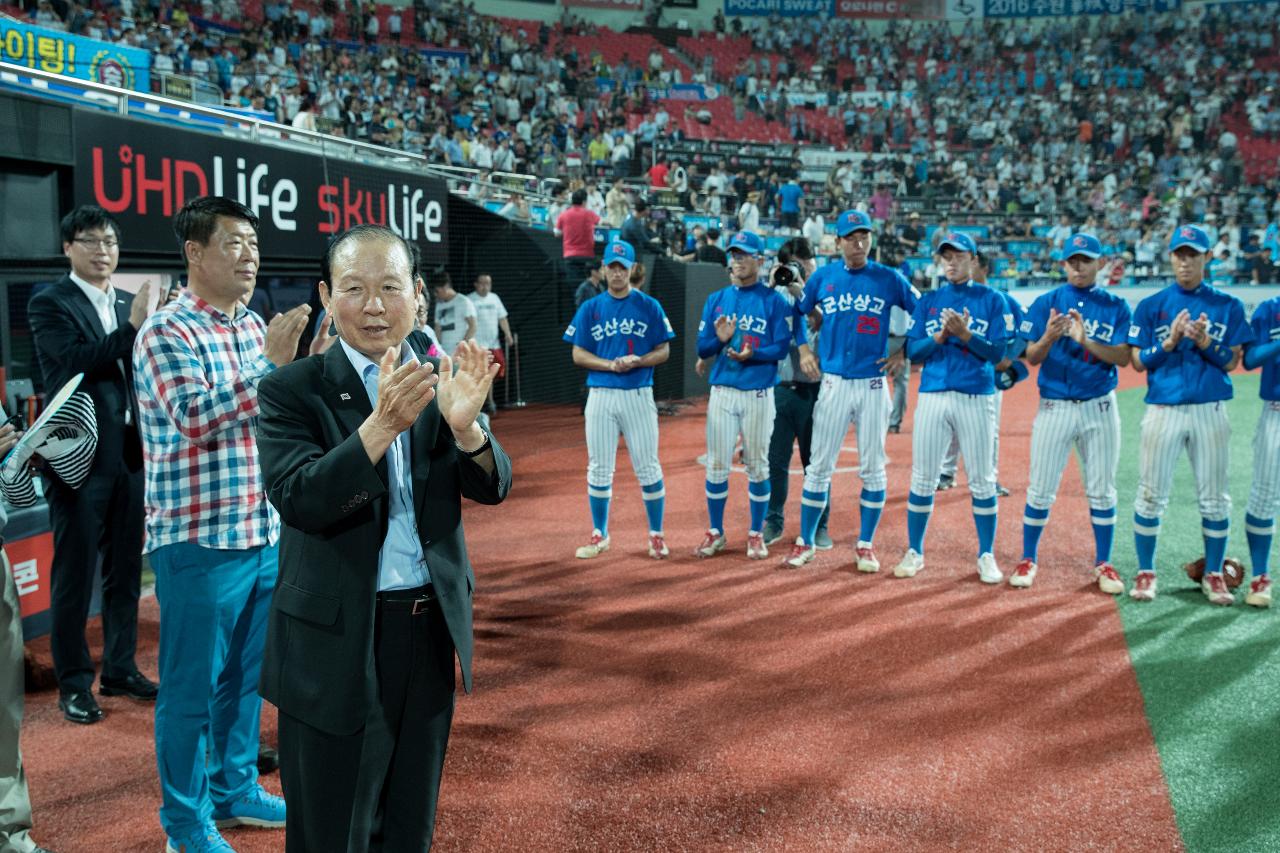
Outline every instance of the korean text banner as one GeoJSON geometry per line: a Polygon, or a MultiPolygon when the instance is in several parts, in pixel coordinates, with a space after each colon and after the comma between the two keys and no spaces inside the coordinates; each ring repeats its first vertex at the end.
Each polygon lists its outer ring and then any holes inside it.
{"type": "Polygon", "coordinates": [[[943,0],[835,0],[835,15],[841,17],[850,17],[862,19],[897,19],[901,18],[920,19],[941,19],[945,11],[943,0]]]}
{"type": "Polygon", "coordinates": [[[1033,17],[1047,17],[1133,13],[1142,14],[1175,11],[1181,8],[1182,0],[983,0],[985,18],[1033,17]]]}
{"type": "Polygon", "coordinates": [[[33,69],[138,91],[150,91],[150,75],[151,55],[147,50],[108,43],[29,24],[0,15],[0,60],[33,69]]]}
{"type": "Polygon", "coordinates": [[[447,263],[447,187],[443,181],[424,175],[372,166],[95,112],[77,111],[75,118],[75,203],[94,203],[108,210],[122,225],[126,250],[177,254],[171,219],[186,202],[203,195],[225,195],[246,205],[260,218],[260,243],[263,256],[319,259],[331,237],[359,224],[384,224],[418,246],[425,267],[447,263]]]}
{"type": "Polygon", "coordinates": [[[835,0],[725,0],[725,15],[750,16],[769,16],[776,15],[784,17],[832,17],[835,0]]]}

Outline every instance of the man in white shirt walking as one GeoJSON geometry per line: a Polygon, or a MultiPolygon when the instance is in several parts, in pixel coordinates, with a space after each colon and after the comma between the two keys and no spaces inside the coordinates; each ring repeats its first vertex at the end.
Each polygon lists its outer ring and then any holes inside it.
{"type": "Polygon", "coordinates": [[[441,270],[431,276],[431,283],[435,304],[435,329],[437,338],[444,353],[451,356],[461,341],[474,338],[476,333],[476,309],[468,298],[457,293],[452,286],[451,279],[447,271],[441,270]]]}

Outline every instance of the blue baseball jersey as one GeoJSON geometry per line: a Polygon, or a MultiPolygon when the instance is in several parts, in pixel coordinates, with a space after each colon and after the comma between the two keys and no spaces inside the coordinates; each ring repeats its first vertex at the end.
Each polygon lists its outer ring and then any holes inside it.
{"type": "MultiPolygon", "coordinates": [[[[1086,336],[1101,344],[1111,346],[1125,344],[1133,314],[1126,300],[1095,284],[1088,288],[1079,288],[1067,283],[1039,296],[1033,303],[1019,325],[1019,336],[1028,341],[1038,341],[1046,331],[1052,309],[1063,315],[1075,309],[1082,317],[1086,336]]],[[[1040,366],[1038,382],[1042,398],[1058,400],[1089,400],[1108,394],[1118,385],[1118,368],[1097,358],[1074,340],[1064,335],[1055,342],[1040,366]]]]}
{"type": "Polygon", "coordinates": [[[797,333],[796,324],[788,321],[795,316],[795,308],[772,289],[759,282],[748,287],[728,286],[711,294],[705,303],[698,331],[698,351],[701,358],[717,357],[710,374],[710,384],[726,386],[744,390],[758,390],[773,387],[777,381],[777,362],[786,357],[797,333]],[[716,335],[715,324],[719,316],[736,315],[738,329],[728,344],[722,344],[716,335]],[[745,362],[736,361],[727,355],[726,349],[740,350],[744,344],[750,344],[753,356],[745,362]]]}
{"type": "Polygon", "coordinates": [[[1012,359],[1020,358],[1025,350],[1025,344],[1018,336],[1017,332],[1025,316],[1025,310],[1015,297],[1007,291],[997,290],[1005,300],[1006,306],[1012,320],[1008,349],[1008,357],[1012,359]]]}
{"type": "Polygon", "coordinates": [[[898,307],[910,314],[915,308],[917,298],[908,281],[897,270],[869,261],[862,269],[850,270],[841,263],[829,264],[815,271],[806,283],[799,309],[805,315],[817,308],[822,312],[823,322],[818,355],[823,372],[851,379],[873,378],[882,374],[879,361],[887,356],[891,308],[898,307]]]}
{"type": "MultiPolygon", "coordinates": [[[[973,333],[1003,349],[1014,334],[1013,319],[1004,296],[998,291],[985,285],[970,282],[963,285],[949,284],[924,294],[916,304],[907,336],[909,341],[930,337],[942,330],[942,311],[947,308],[962,314],[967,308],[971,319],[970,328],[973,333]]],[[[973,353],[955,336],[949,336],[944,344],[936,348],[923,362],[920,389],[922,393],[954,391],[970,394],[991,394],[995,393],[994,364],[973,353]]]]}
{"type": "MultiPolygon", "coordinates": [[[[1275,297],[1258,305],[1251,320],[1251,330],[1256,344],[1267,344],[1280,341],[1280,297],[1275,297]]],[[[1260,393],[1262,399],[1270,401],[1280,401],[1280,359],[1274,358],[1262,366],[1260,393]]]]}
{"type": "MultiPolygon", "coordinates": [[[[1169,336],[1170,324],[1183,309],[1187,310],[1193,322],[1203,313],[1208,317],[1210,337],[1229,348],[1252,341],[1252,333],[1244,315],[1244,306],[1240,299],[1204,283],[1189,292],[1175,283],[1142,300],[1135,310],[1127,342],[1142,350],[1161,343],[1169,336]]],[[[1167,405],[1197,404],[1232,399],[1233,387],[1227,372],[1210,363],[1197,352],[1193,341],[1185,336],[1163,363],[1147,371],[1148,389],[1145,400],[1148,404],[1167,405]]]]}
{"type": "MultiPolygon", "coordinates": [[[[642,356],[676,336],[661,305],[651,296],[633,289],[624,298],[618,298],[606,291],[581,304],[562,339],[608,360],[631,354],[642,356]]],[[[653,367],[642,367],[623,373],[589,370],[587,386],[628,389],[651,386],[653,382],[653,367]]]]}

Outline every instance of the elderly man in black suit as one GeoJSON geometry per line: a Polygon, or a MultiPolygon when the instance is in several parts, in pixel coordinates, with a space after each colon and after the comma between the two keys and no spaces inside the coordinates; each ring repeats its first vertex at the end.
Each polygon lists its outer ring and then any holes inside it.
{"type": "Polygon", "coordinates": [[[466,690],[471,686],[473,576],[461,523],[461,496],[486,505],[502,502],[511,486],[511,463],[494,437],[476,422],[498,368],[474,341],[463,341],[453,359],[424,359],[425,342],[414,329],[417,276],[409,246],[392,231],[378,226],[359,226],[335,239],[326,255],[320,295],[339,335],[339,346],[277,370],[260,384],[258,442],[265,489],[283,522],[278,583],[271,611],[262,677],[262,695],[279,708],[280,773],[288,806],[286,850],[405,851],[429,849],[454,701],[456,652],[466,690]]]}
{"type": "Polygon", "coordinates": [[[92,397],[97,416],[98,446],[89,477],[77,490],[50,473],[45,479],[55,546],[51,570],[51,651],[60,694],[59,705],[68,721],[84,724],[96,723],[105,715],[91,693],[95,669],[84,634],[97,562],[102,556],[102,615],[104,646],[100,693],[147,701],[156,699],[157,685],[138,671],[135,659],[143,529],[143,468],[132,377],[131,352],[137,331],[149,313],[150,285],[146,284],[129,300],[110,285],[119,259],[120,228],[104,209],[90,205],[76,208],[61,221],[61,240],[72,271],[54,284],[35,293],[28,306],[28,317],[46,393],[53,394],[78,372],[85,375],[78,389],[92,397]]]}

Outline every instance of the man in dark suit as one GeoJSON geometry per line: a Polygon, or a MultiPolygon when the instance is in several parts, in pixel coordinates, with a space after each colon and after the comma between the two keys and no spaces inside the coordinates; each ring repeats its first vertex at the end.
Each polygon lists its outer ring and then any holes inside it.
{"type": "Polygon", "coordinates": [[[148,316],[149,282],[131,300],[117,293],[110,281],[119,259],[120,228],[105,210],[95,206],[80,206],[61,221],[62,247],[71,264],[71,273],[35,294],[28,305],[28,317],[47,395],[56,393],[75,373],[85,373],[79,388],[94,400],[98,430],[98,447],[88,479],[76,490],[51,473],[45,479],[55,547],[51,570],[51,650],[60,693],[59,706],[68,720],[88,725],[104,716],[91,692],[95,672],[85,633],[97,560],[102,557],[102,615],[104,646],[100,693],[151,702],[157,696],[157,685],[138,671],[135,661],[143,527],[143,485],[142,458],[132,380],[131,351],[139,327],[148,316]]]}
{"type": "Polygon", "coordinates": [[[467,690],[471,685],[473,572],[467,556],[461,520],[461,496],[489,505],[503,501],[511,485],[511,464],[499,443],[476,422],[498,368],[473,340],[461,343],[454,359],[423,359],[414,330],[417,275],[409,246],[398,235],[380,226],[359,226],[336,239],[326,255],[320,295],[339,335],[339,345],[270,374],[259,386],[258,444],[265,490],[283,522],[278,582],[271,610],[262,676],[262,695],[279,708],[280,771],[287,807],[286,850],[417,851],[430,847],[441,774],[454,705],[455,651],[467,690]]]}

